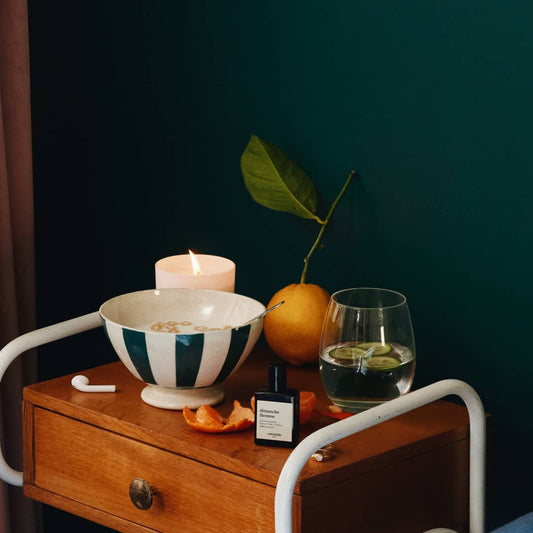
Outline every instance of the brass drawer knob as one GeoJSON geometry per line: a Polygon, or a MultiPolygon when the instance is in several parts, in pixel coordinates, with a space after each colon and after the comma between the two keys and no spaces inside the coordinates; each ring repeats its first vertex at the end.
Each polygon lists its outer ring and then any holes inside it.
{"type": "Polygon", "coordinates": [[[151,485],[145,480],[141,478],[136,478],[130,483],[129,492],[130,498],[133,504],[140,510],[147,510],[151,507],[153,500],[153,496],[157,494],[157,488],[151,485]]]}

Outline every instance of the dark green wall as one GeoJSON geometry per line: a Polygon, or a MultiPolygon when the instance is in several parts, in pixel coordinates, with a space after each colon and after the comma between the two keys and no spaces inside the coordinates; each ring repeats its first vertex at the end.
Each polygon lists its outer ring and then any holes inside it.
{"type": "MultiPolygon", "coordinates": [[[[417,387],[448,377],[463,379],[475,386],[494,418],[493,463],[488,509],[489,527],[530,510],[533,437],[530,391],[533,369],[530,349],[533,249],[531,158],[533,87],[533,4],[528,1],[382,1],[292,0],[213,2],[204,1],[36,2],[30,3],[40,324],[47,324],[89,312],[113,295],[153,286],[153,264],[158,258],[188,250],[224,255],[237,262],[237,291],[265,301],[280,287],[299,280],[302,262],[317,233],[317,224],[265,209],[253,202],[243,185],[238,159],[252,132],[277,145],[300,164],[316,183],[326,205],[331,203],[352,168],[361,176],[343,200],[326,235],[325,248],[314,256],[307,279],[332,291],[351,286],[384,286],[406,293],[411,307],[418,347],[417,387]]],[[[42,378],[115,358],[98,335],[87,335],[87,341],[69,340],[42,352],[42,378]]]]}

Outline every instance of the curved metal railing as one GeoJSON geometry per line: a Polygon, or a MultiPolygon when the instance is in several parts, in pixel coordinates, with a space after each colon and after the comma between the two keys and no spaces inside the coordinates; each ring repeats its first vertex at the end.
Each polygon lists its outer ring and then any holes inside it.
{"type": "MultiPolygon", "coordinates": [[[[470,512],[470,533],[484,533],[485,497],[485,412],[481,401],[475,390],[468,384],[460,380],[446,379],[432,384],[320,429],[303,439],[291,453],[282,469],[277,485],[275,496],[275,533],[292,533],[292,499],[295,485],[302,468],[315,451],[338,440],[417,408],[448,395],[457,395],[465,402],[470,419],[470,485],[469,490],[470,512]]],[[[452,531],[448,529],[433,529],[434,533],[439,532],[452,531]]]]}
{"type": "MultiPolygon", "coordinates": [[[[0,352],[0,383],[8,367],[19,355],[28,350],[44,344],[96,328],[102,325],[102,321],[98,311],[92,313],[29,332],[16,338],[7,344],[0,352]]],[[[12,485],[23,486],[23,473],[11,468],[7,463],[0,448],[0,479],[12,485]]]]}

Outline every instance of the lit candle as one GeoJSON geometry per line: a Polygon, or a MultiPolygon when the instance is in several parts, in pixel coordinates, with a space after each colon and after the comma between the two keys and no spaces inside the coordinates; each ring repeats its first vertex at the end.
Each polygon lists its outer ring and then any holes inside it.
{"type": "Polygon", "coordinates": [[[225,258],[211,255],[195,254],[189,251],[189,254],[170,256],[156,261],[155,268],[156,288],[188,288],[211,289],[234,293],[236,267],[234,262],[225,258]]]}

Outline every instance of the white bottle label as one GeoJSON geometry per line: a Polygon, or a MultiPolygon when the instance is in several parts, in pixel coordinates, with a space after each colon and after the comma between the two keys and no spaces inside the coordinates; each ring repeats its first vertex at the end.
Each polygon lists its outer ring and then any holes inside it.
{"type": "Polygon", "coordinates": [[[257,423],[256,426],[256,438],[261,439],[292,442],[293,420],[293,414],[294,404],[282,402],[264,401],[258,401],[256,408],[257,423]]]}

